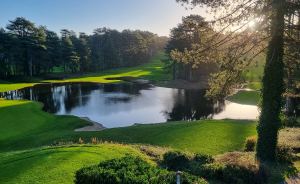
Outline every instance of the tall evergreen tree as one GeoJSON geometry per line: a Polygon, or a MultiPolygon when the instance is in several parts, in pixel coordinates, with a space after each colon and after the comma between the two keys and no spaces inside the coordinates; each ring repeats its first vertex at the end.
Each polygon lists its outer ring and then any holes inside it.
{"type": "Polygon", "coordinates": [[[70,38],[68,37],[67,37],[63,39],[62,44],[62,57],[65,63],[66,67],[66,75],[68,78],[68,74],[69,68],[70,66],[75,65],[77,66],[80,58],[79,58],[74,50],[74,46],[70,38]]]}

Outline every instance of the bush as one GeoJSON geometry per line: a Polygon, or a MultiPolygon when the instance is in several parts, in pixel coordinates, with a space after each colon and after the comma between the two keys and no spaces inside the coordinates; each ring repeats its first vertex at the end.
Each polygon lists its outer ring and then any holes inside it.
{"type": "Polygon", "coordinates": [[[265,164],[261,164],[261,166],[255,165],[254,152],[229,152],[222,155],[215,156],[213,161],[200,165],[200,164],[196,167],[190,166],[190,173],[195,175],[201,177],[208,179],[216,179],[224,181],[226,183],[234,183],[257,184],[266,182],[269,176],[269,172],[268,168],[265,164]]]}
{"type": "Polygon", "coordinates": [[[197,162],[199,164],[204,165],[202,164],[212,163],[214,160],[212,156],[210,155],[203,154],[197,153],[196,153],[192,160],[192,162],[197,162]]]}
{"type": "MultiPolygon", "coordinates": [[[[128,157],[124,157],[119,159],[115,159],[109,160],[102,162],[98,165],[93,166],[81,169],[76,172],[75,177],[76,177],[75,184],[81,184],[111,183],[120,184],[146,184],[171,183],[175,184],[177,179],[176,172],[170,172],[165,169],[159,169],[151,165],[146,161],[139,157],[134,157],[130,156],[128,157]]],[[[199,178],[193,175],[183,172],[182,175],[182,184],[197,183],[201,184],[208,183],[203,179],[199,178]]]]}
{"type": "Polygon", "coordinates": [[[168,170],[179,171],[186,171],[189,166],[189,161],[190,163],[189,157],[184,153],[179,152],[181,151],[176,151],[172,150],[163,154],[163,163],[167,168],[168,170]]]}
{"type": "Polygon", "coordinates": [[[276,158],[277,162],[284,163],[292,163],[294,156],[295,158],[293,151],[294,150],[290,147],[286,145],[282,145],[284,144],[280,145],[277,145],[276,152],[276,158]]]}
{"type": "Polygon", "coordinates": [[[298,118],[291,116],[284,116],[282,119],[281,117],[282,121],[282,125],[286,127],[292,127],[299,126],[300,122],[299,118],[298,118]]]}
{"type": "Polygon", "coordinates": [[[256,134],[255,136],[247,137],[245,141],[244,147],[244,151],[254,151],[257,141],[257,137],[258,138],[256,134]]]}

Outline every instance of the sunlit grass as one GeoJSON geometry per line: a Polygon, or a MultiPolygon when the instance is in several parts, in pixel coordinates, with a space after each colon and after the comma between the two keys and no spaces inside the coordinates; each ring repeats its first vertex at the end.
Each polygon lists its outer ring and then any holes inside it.
{"type": "Polygon", "coordinates": [[[238,91],[237,93],[231,96],[228,96],[226,99],[229,101],[242,104],[255,105],[257,105],[259,101],[260,97],[260,92],[258,91],[238,91]]]}
{"type": "Polygon", "coordinates": [[[262,87],[260,83],[252,83],[247,85],[246,84],[245,88],[252,89],[261,89],[262,87]]]}
{"type": "Polygon", "coordinates": [[[74,129],[84,126],[90,125],[91,123],[74,116],[62,115],[54,115],[46,113],[41,110],[41,106],[36,102],[32,102],[24,103],[24,101],[14,100],[15,101],[0,100],[1,107],[0,112],[2,117],[0,123],[1,129],[0,148],[0,152],[14,151],[39,147],[40,146],[51,145],[54,141],[59,142],[66,142],[70,141],[77,142],[80,136],[84,142],[90,142],[92,136],[101,140],[129,143],[136,143],[149,144],[170,147],[181,150],[187,150],[195,152],[202,152],[208,154],[217,154],[229,151],[238,150],[242,149],[245,138],[256,134],[256,124],[252,122],[225,120],[216,120],[196,121],[192,122],[184,121],[163,123],[151,124],[143,124],[135,126],[109,129],[97,132],[75,132],[74,129]],[[7,103],[13,103],[8,106],[7,103]]]}
{"type": "Polygon", "coordinates": [[[75,172],[81,168],[97,164],[105,160],[123,157],[127,155],[139,156],[145,157],[135,149],[128,146],[108,144],[106,145],[103,144],[95,146],[80,146],[44,148],[18,152],[11,152],[0,154],[0,183],[59,183],[57,184],[66,183],[72,183],[75,179],[75,172]]]}
{"type": "Polygon", "coordinates": [[[22,77],[22,82],[19,78],[17,83],[0,80],[0,92],[9,91],[35,85],[36,83],[43,82],[87,82],[110,83],[114,83],[118,82],[123,83],[119,80],[106,80],[106,78],[126,77],[130,76],[131,77],[138,77],[150,80],[160,80],[162,81],[167,80],[171,80],[172,75],[167,73],[163,70],[164,64],[161,60],[165,58],[163,51],[159,51],[149,62],[138,66],[127,68],[114,69],[102,71],[94,73],[88,73],[80,76],[80,72],[73,74],[70,73],[70,77],[65,77],[65,73],[55,73],[51,75],[56,76],[60,78],[64,78],[64,80],[43,80],[38,78],[30,77],[25,77],[27,76],[22,77]]]}
{"type": "Polygon", "coordinates": [[[257,65],[258,66],[251,66],[247,67],[247,68],[243,73],[243,77],[245,81],[254,82],[261,82],[261,80],[263,76],[264,65],[264,61],[259,61],[257,65]]]}

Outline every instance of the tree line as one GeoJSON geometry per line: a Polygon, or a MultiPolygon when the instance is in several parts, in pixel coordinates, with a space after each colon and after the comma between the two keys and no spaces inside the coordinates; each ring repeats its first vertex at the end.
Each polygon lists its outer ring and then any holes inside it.
{"type": "Polygon", "coordinates": [[[191,50],[196,44],[200,45],[205,43],[205,39],[211,34],[214,33],[212,28],[205,19],[205,18],[199,15],[190,15],[182,18],[182,23],[179,23],[175,28],[171,29],[169,39],[166,45],[165,51],[167,58],[162,61],[166,64],[164,69],[173,75],[173,79],[182,79],[190,81],[196,81],[201,80],[201,77],[207,77],[212,73],[216,72],[220,69],[217,64],[208,58],[200,63],[191,58],[184,62],[171,57],[171,53],[174,49],[179,52],[183,52],[186,50],[191,50]],[[191,27],[190,25],[191,23],[197,25],[199,28],[191,27]]]}
{"type": "Polygon", "coordinates": [[[81,31],[78,36],[73,30],[61,29],[61,37],[55,32],[50,30],[45,26],[38,26],[23,17],[18,17],[14,20],[10,20],[5,29],[0,27],[0,76],[14,76],[18,75],[39,76],[53,71],[55,67],[61,67],[68,77],[68,71],[77,72],[92,72],[122,67],[129,67],[147,62],[159,50],[163,49],[168,39],[167,37],[160,37],[156,34],[152,33],[148,31],[132,30],[127,29],[120,32],[114,29],[105,28],[96,28],[91,36],[81,31]]]}

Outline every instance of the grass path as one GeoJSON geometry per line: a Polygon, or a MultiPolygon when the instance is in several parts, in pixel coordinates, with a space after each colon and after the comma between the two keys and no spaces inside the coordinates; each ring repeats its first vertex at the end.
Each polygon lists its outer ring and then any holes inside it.
{"type": "MultiPolygon", "coordinates": [[[[105,78],[125,77],[126,76],[137,77],[141,77],[145,79],[152,80],[158,80],[162,81],[167,80],[171,80],[171,75],[167,73],[163,70],[164,64],[161,60],[165,57],[163,51],[159,51],[149,62],[138,66],[127,68],[114,69],[102,71],[94,73],[87,73],[83,75],[80,75],[80,72],[76,74],[71,75],[63,80],[44,80],[39,78],[31,77],[24,76],[20,82],[11,82],[0,80],[0,92],[15,90],[26,87],[35,85],[35,84],[43,82],[92,82],[107,83],[111,83],[122,82],[118,80],[105,80],[105,78]]],[[[61,73],[59,74],[55,73],[54,76],[65,77],[65,74],[61,73]]]]}

